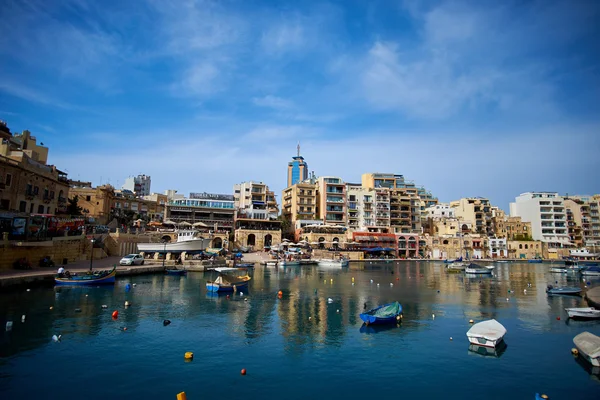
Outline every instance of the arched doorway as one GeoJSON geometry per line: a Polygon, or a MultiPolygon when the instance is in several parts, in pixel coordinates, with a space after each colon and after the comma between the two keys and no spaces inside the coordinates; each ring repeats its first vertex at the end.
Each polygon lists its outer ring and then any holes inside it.
{"type": "Polygon", "coordinates": [[[247,245],[250,246],[254,246],[256,241],[256,239],[255,234],[249,234],[247,238],[247,245]]]}
{"type": "Polygon", "coordinates": [[[339,248],[339,238],[335,237],[333,239],[333,248],[336,250],[340,249],[339,248]]]}
{"type": "Polygon", "coordinates": [[[270,247],[272,243],[272,236],[271,234],[267,234],[264,238],[264,245],[265,247],[269,246],[270,247]]]}
{"type": "Polygon", "coordinates": [[[318,244],[319,249],[324,249],[325,247],[325,239],[324,237],[320,237],[318,240],[319,244],[319,246],[318,244]]]}
{"type": "Polygon", "coordinates": [[[213,244],[212,247],[215,248],[222,248],[222,243],[223,243],[221,238],[218,237],[213,240],[213,244]]]}
{"type": "Polygon", "coordinates": [[[467,233],[471,231],[470,230],[466,224],[463,224],[461,228],[461,229],[463,233],[467,233]]]}
{"type": "Polygon", "coordinates": [[[171,236],[166,235],[162,237],[161,236],[161,241],[164,242],[171,242],[172,239],[171,236]]]}

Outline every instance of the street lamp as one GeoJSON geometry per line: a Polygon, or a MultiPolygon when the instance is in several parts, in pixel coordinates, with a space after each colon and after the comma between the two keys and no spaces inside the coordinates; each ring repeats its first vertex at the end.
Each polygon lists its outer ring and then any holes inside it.
{"type": "Polygon", "coordinates": [[[90,272],[92,271],[93,257],[93,251],[95,239],[93,238],[89,241],[91,241],[91,246],[90,263],[90,272]]]}

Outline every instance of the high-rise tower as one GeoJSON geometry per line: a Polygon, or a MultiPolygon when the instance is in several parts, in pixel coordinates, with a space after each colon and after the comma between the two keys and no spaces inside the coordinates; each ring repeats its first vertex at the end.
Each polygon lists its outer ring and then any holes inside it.
{"type": "Polygon", "coordinates": [[[308,166],[304,159],[300,154],[300,143],[298,143],[297,148],[297,156],[293,157],[293,161],[288,163],[288,171],[287,188],[295,184],[303,181],[308,178],[308,166]]]}

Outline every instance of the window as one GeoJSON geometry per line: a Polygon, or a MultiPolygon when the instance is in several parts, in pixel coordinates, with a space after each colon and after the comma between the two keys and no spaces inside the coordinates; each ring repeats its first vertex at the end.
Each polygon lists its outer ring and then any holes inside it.
{"type": "Polygon", "coordinates": [[[34,186],[33,190],[33,194],[36,195],[38,195],[39,191],[39,187],[38,186],[34,186]]]}
{"type": "Polygon", "coordinates": [[[525,231],[527,231],[527,226],[524,226],[523,229],[525,231]]]}
{"type": "Polygon", "coordinates": [[[6,175],[5,184],[6,187],[10,187],[12,180],[12,174],[7,173],[6,175]]]}
{"type": "Polygon", "coordinates": [[[34,209],[34,205],[32,202],[30,205],[30,208],[29,212],[30,214],[33,213],[34,209]]]}
{"type": "Polygon", "coordinates": [[[38,208],[38,214],[43,214],[44,212],[44,207],[43,205],[39,205],[38,208]]]}
{"type": "Polygon", "coordinates": [[[27,203],[24,201],[20,201],[19,207],[19,211],[22,212],[26,212],[27,203]]]}
{"type": "Polygon", "coordinates": [[[54,191],[50,191],[50,199],[54,199],[55,195],[55,192],[54,191]]]}
{"type": "Polygon", "coordinates": [[[87,195],[89,196],[86,196],[86,201],[91,201],[91,196],[87,195]]]}
{"type": "Polygon", "coordinates": [[[522,249],[523,247],[523,245],[521,244],[519,244],[519,249],[522,249]]]}

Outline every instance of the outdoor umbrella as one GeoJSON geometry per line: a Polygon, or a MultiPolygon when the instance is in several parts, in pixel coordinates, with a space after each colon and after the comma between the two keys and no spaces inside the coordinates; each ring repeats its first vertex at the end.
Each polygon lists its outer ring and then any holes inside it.
{"type": "Polygon", "coordinates": [[[184,221],[178,224],[181,226],[192,226],[192,224],[186,221],[184,221]]]}
{"type": "Polygon", "coordinates": [[[202,222],[197,222],[191,225],[194,227],[208,227],[208,225],[202,222]]]}
{"type": "Polygon", "coordinates": [[[165,221],[164,220],[163,225],[176,225],[176,222],[169,220],[165,221]]]}

